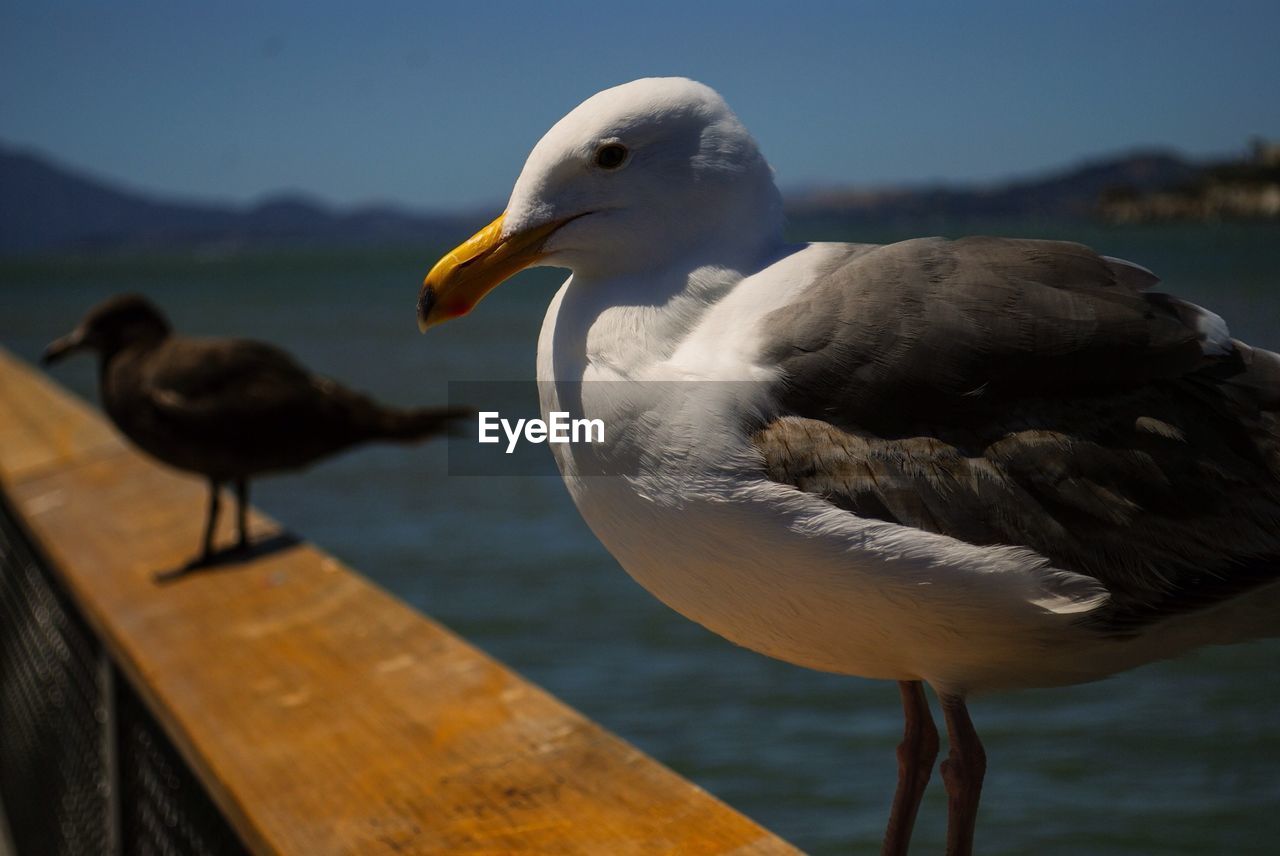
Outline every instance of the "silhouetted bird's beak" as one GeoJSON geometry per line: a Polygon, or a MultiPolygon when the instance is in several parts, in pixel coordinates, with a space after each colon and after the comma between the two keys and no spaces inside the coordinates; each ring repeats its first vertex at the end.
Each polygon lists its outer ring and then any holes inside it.
{"type": "Polygon", "coordinates": [[[42,364],[51,365],[59,361],[68,355],[84,347],[84,334],[82,330],[78,329],[54,341],[47,346],[42,357],[42,364]]]}

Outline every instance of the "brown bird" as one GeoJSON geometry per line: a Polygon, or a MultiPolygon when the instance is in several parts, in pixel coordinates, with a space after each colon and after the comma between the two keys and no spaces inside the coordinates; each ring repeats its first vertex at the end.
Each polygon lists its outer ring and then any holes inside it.
{"type": "Polygon", "coordinates": [[[284,351],[264,343],[239,339],[186,337],[175,334],[163,313],[143,296],[116,295],[92,309],[74,331],[48,345],[43,357],[49,365],[78,350],[96,351],[100,360],[100,393],[104,408],[117,427],[140,448],[168,465],[207,477],[211,493],[201,552],[190,568],[210,562],[222,484],[233,483],[237,494],[238,551],[249,547],[246,520],[250,477],[302,468],[322,458],[364,442],[380,440],[415,441],[445,432],[453,420],[470,412],[460,408],[395,409],[306,370],[284,351]]]}

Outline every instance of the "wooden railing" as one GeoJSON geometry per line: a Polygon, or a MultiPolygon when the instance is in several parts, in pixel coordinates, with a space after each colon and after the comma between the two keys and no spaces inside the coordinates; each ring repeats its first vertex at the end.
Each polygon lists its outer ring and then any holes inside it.
{"type": "MultiPolygon", "coordinates": [[[[189,776],[241,846],[254,853],[485,853],[606,854],[795,852],[790,846],[312,546],[301,542],[223,569],[160,584],[155,571],[180,566],[193,548],[193,522],[201,519],[205,487],[132,451],[95,410],[57,388],[33,368],[0,351],[0,482],[11,533],[10,558],[20,565],[24,549],[56,590],[37,606],[21,607],[18,580],[5,579],[6,614],[38,625],[57,601],[71,613],[103,658],[97,671],[75,667],[92,689],[94,723],[77,723],[100,737],[101,777],[103,847],[125,853],[147,822],[136,817],[150,790],[158,800],[189,776]],[[136,772],[152,756],[160,772],[136,772]],[[137,727],[120,725],[128,717],[145,719],[137,727]],[[160,784],[129,784],[150,776],[160,784]]],[[[54,796],[23,803],[24,782],[5,781],[5,808],[21,856],[27,820],[14,813],[57,809],[54,796]]],[[[149,809],[154,827],[199,826],[181,805],[149,809]]],[[[47,767],[47,758],[1,757],[0,778],[47,767]]],[[[31,739],[0,744],[14,754],[64,742],[31,739]]],[[[261,539],[277,529],[271,520],[255,514],[251,525],[261,539]]],[[[53,710],[24,690],[25,711],[53,710]]],[[[28,648],[39,649],[45,628],[22,636],[28,648]]],[[[11,681],[21,662],[0,676],[11,681]]]]}

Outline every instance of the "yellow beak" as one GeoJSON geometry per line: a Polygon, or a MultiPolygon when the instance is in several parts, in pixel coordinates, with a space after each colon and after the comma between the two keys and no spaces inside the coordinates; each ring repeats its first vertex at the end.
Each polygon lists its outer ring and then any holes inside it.
{"type": "Polygon", "coordinates": [[[485,295],[508,278],[534,264],[543,257],[542,248],[550,234],[562,225],[564,220],[555,221],[519,234],[501,237],[506,212],[438,261],[425,278],[420,291],[417,308],[419,329],[424,332],[432,326],[469,313],[485,295]]]}

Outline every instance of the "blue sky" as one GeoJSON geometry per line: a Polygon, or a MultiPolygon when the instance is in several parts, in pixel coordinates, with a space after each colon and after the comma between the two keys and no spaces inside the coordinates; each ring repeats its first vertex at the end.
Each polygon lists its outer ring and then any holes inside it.
{"type": "Polygon", "coordinates": [[[504,199],[532,143],[562,114],[598,89],[644,75],[695,76],[721,91],[760,141],[785,187],[830,182],[866,185],[939,179],[969,182],[1022,173],[1136,146],[1163,144],[1195,155],[1237,151],[1252,133],[1280,137],[1280,1],[1214,2],[850,2],[840,3],[498,2],[241,3],[0,1],[0,141],[35,148],[128,185],[185,196],[244,201],[281,190],[300,189],[337,203],[387,200],[433,208],[498,204],[504,199]]]}

